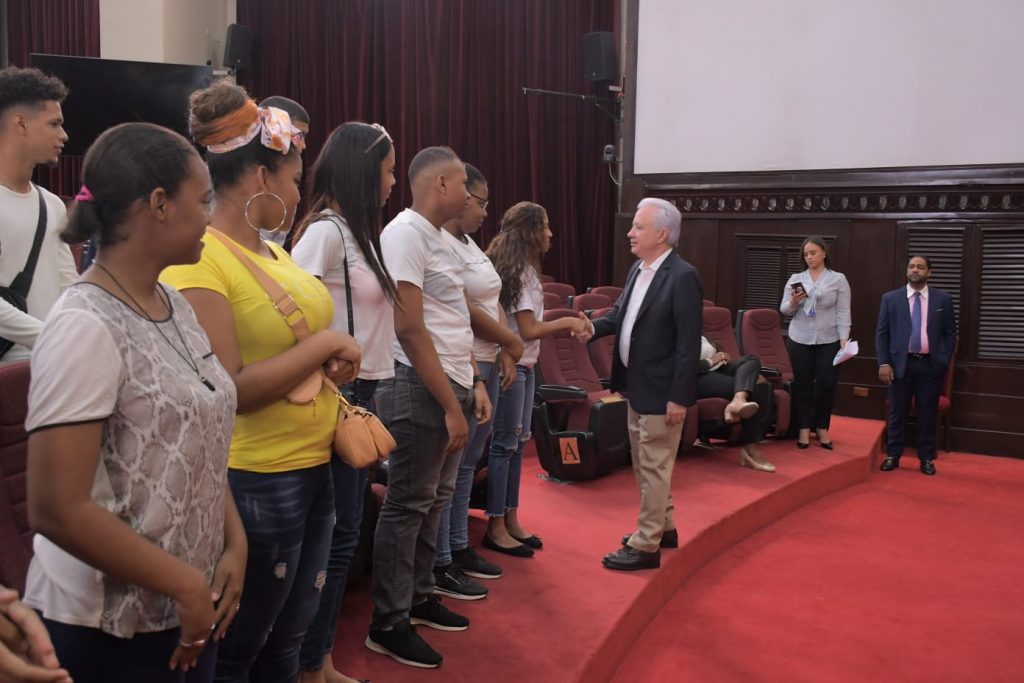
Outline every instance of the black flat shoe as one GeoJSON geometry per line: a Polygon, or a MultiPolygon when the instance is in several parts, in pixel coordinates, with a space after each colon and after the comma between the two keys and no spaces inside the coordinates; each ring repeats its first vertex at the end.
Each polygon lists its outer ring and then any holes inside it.
{"type": "Polygon", "coordinates": [[[833,442],[820,442],[819,440],[819,446],[825,449],[829,450],[833,450],[834,446],[833,442]]]}
{"type": "MultiPolygon", "coordinates": [[[[678,547],[678,533],[676,529],[670,529],[663,532],[659,547],[672,549],[678,547]]],[[[627,546],[632,534],[625,534],[622,539],[622,546],[627,546]]]]}
{"type": "Polygon", "coordinates": [[[523,538],[510,534],[517,541],[526,546],[535,550],[543,549],[543,542],[541,538],[535,535],[523,538]]]}
{"type": "Polygon", "coordinates": [[[880,470],[886,472],[894,470],[899,468],[899,460],[896,458],[890,456],[886,457],[880,467],[880,470]]]}
{"type": "Polygon", "coordinates": [[[933,460],[921,460],[920,465],[920,470],[923,474],[927,475],[932,476],[936,474],[936,470],[933,460]]]}
{"type": "Polygon", "coordinates": [[[797,448],[802,450],[805,449],[809,448],[810,443],[804,443],[797,441],[796,444],[797,448]]]}
{"type": "Polygon", "coordinates": [[[489,535],[485,534],[482,541],[482,546],[491,550],[515,557],[530,558],[534,556],[534,549],[521,544],[510,547],[499,546],[489,535]]]}

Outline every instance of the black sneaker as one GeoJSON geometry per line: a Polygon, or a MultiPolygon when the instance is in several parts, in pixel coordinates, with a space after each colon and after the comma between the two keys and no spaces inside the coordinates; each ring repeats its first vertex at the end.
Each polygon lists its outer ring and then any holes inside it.
{"type": "Polygon", "coordinates": [[[454,565],[466,575],[483,579],[499,579],[502,575],[502,568],[495,564],[487,561],[476,554],[473,547],[468,547],[464,549],[453,549],[452,553],[454,565]]]}
{"type": "Polygon", "coordinates": [[[397,662],[407,665],[422,668],[437,668],[442,662],[443,658],[420,637],[413,626],[407,621],[403,621],[390,630],[379,630],[371,629],[365,641],[366,647],[372,651],[389,656],[397,662]]]}
{"type": "Polygon", "coordinates": [[[469,620],[465,617],[449,610],[441,604],[440,598],[432,595],[427,597],[426,601],[412,607],[410,611],[410,622],[414,625],[422,625],[439,630],[448,631],[462,631],[469,628],[469,620]]]}
{"type": "Polygon", "coordinates": [[[453,563],[449,563],[447,566],[434,568],[435,584],[434,593],[462,600],[477,600],[487,597],[488,589],[464,574],[453,563]]]}

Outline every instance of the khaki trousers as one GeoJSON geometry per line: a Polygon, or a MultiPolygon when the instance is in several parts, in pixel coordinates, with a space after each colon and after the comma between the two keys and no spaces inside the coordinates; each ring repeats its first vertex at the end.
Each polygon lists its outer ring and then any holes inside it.
{"type": "Polygon", "coordinates": [[[662,532],[676,528],[673,517],[674,507],[670,489],[673,468],[683,429],[683,422],[671,427],[666,425],[666,415],[643,415],[635,412],[630,405],[628,409],[628,427],[631,445],[631,455],[632,465],[640,493],[640,509],[636,531],[629,540],[629,545],[638,550],[648,552],[659,551],[662,532]]]}

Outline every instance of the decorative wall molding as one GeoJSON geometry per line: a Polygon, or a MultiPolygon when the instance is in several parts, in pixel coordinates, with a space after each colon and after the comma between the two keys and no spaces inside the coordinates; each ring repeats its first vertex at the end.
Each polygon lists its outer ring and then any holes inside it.
{"type": "Polygon", "coordinates": [[[1024,214],[1024,166],[1009,166],[745,173],[711,174],[672,174],[633,176],[633,186],[643,196],[659,196],[673,201],[684,215],[720,216],[734,214],[773,215],[846,215],[911,217],[1024,214]]]}
{"type": "Polygon", "coordinates": [[[647,185],[647,194],[672,200],[683,214],[763,214],[812,214],[911,215],[989,214],[998,215],[1024,212],[1024,191],[1019,189],[998,191],[984,189],[952,191],[948,190],[906,191],[865,191],[836,188],[828,191],[780,191],[774,192],[750,191],[713,192],[660,187],[647,185]]]}

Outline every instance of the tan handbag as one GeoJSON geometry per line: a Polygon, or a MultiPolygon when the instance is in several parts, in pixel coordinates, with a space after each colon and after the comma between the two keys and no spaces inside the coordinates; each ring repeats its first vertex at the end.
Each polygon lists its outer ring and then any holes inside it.
{"type": "Polygon", "coordinates": [[[324,377],[325,381],[337,392],[339,399],[339,413],[334,442],[335,451],[344,462],[357,469],[367,467],[381,460],[386,460],[397,445],[393,437],[377,416],[367,409],[349,403],[329,378],[324,377]]]}
{"type": "MultiPolygon", "coordinates": [[[[334,441],[334,449],[345,462],[355,468],[363,468],[388,457],[397,445],[393,437],[376,415],[364,408],[351,405],[321,368],[289,392],[286,398],[289,402],[299,404],[311,403],[318,396],[324,382],[338,395],[339,411],[334,441]]],[[[294,300],[276,281],[260,268],[229,238],[213,228],[208,227],[208,232],[222,242],[250,271],[268,294],[275,308],[284,318],[299,342],[310,336],[311,332],[300,307],[294,300]]]]}

